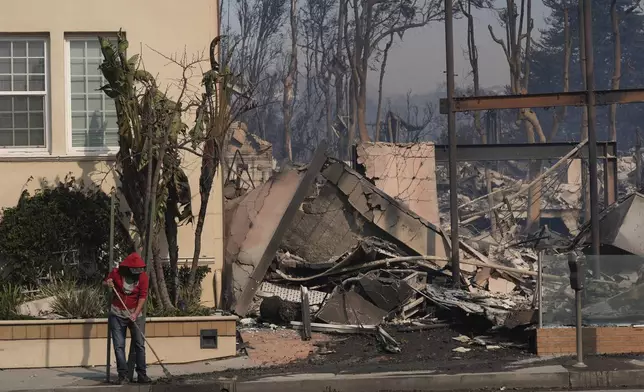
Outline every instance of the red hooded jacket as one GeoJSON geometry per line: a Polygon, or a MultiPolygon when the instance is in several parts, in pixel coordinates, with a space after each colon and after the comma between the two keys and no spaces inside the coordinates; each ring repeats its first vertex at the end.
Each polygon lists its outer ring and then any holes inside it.
{"type": "MultiPolygon", "coordinates": [[[[118,267],[112,270],[106,279],[112,279],[115,287],[116,291],[123,301],[128,309],[136,309],[139,300],[147,298],[149,285],[148,275],[144,272],[141,273],[137,282],[131,294],[125,294],[123,290],[123,278],[119,273],[118,267]]],[[[120,264],[120,266],[135,268],[145,268],[145,261],[135,252],[127,256],[120,264]]],[[[123,310],[123,306],[117,297],[115,296],[111,305],[123,310]]]]}

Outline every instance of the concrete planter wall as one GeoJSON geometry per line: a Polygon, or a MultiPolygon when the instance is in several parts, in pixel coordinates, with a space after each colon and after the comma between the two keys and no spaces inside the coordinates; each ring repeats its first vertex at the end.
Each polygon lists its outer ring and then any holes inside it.
{"type": "MultiPolygon", "coordinates": [[[[89,366],[106,365],[107,319],[83,319],[81,320],[30,320],[0,321],[0,368],[28,368],[89,366]]],[[[237,316],[205,316],[203,317],[183,317],[151,318],[147,319],[145,335],[161,359],[165,363],[182,363],[234,356],[236,352],[236,328],[237,316]]],[[[147,349],[147,360],[149,364],[156,363],[156,358],[147,349]]],[[[113,353],[111,362],[115,364],[113,353]]]]}
{"type": "MultiPolygon", "coordinates": [[[[583,327],[582,334],[583,350],[585,354],[619,354],[644,353],[644,328],[627,326],[619,327],[610,327],[583,327]]],[[[565,355],[572,355],[576,353],[576,332],[575,328],[541,328],[536,330],[536,348],[538,356],[565,355]]]]}

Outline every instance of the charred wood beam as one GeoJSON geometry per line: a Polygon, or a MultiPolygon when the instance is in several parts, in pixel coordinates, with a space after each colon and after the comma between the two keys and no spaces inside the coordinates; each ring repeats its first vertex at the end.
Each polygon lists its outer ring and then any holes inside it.
{"type": "MultiPolygon", "coordinates": [[[[470,161],[495,161],[518,160],[537,160],[558,159],[564,156],[577,146],[578,142],[557,142],[559,143],[527,144],[483,144],[461,145],[457,145],[457,161],[463,162],[470,161]]],[[[617,147],[616,142],[597,142],[598,158],[607,159],[616,159],[617,153],[617,147]]],[[[435,158],[436,162],[448,162],[448,145],[435,145],[435,158]]],[[[579,158],[588,159],[588,149],[587,145],[579,149],[579,158]]]]}
{"type": "MultiPolygon", "coordinates": [[[[457,112],[509,109],[557,107],[566,106],[583,106],[587,104],[587,91],[580,91],[576,92],[552,93],[536,94],[489,96],[465,97],[454,97],[453,110],[457,112]]],[[[595,91],[596,105],[604,105],[638,103],[644,102],[644,89],[624,89],[620,90],[613,90],[595,91]]],[[[447,99],[440,99],[440,114],[448,114],[447,99]]]]}

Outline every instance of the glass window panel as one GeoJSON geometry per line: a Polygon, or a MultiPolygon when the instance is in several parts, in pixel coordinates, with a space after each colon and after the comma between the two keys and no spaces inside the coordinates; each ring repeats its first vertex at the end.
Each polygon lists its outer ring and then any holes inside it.
{"type": "Polygon", "coordinates": [[[45,70],[44,59],[36,59],[30,58],[28,61],[29,69],[29,73],[34,74],[44,74],[45,70]]]}
{"type": "Polygon", "coordinates": [[[33,129],[34,128],[44,128],[44,117],[43,113],[34,112],[30,112],[32,113],[29,113],[29,127],[33,129]]]}
{"type": "Polygon", "coordinates": [[[6,130],[0,129],[0,147],[9,147],[13,146],[13,131],[11,130],[6,130]]]}
{"type": "Polygon", "coordinates": [[[82,41],[72,40],[74,41],[70,41],[70,56],[73,58],[84,58],[85,56],[85,43],[82,41]]]}
{"type": "Polygon", "coordinates": [[[101,60],[97,59],[88,59],[87,62],[87,75],[96,75],[101,76],[102,74],[100,70],[99,71],[99,66],[101,62],[101,60]]]}
{"type": "Polygon", "coordinates": [[[12,110],[12,98],[7,96],[0,96],[0,112],[11,112],[12,110]]]}
{"type": "Polygon", "coordinates": [[[13,62],[13,68],[12,73],[15,74],[26,74],[27,72],[27,59],[25,58],[15,58],[11,61],[13,62]]]}
{"type": "Polygon", "coordinates": [[[11,59],[6,59],[0,58],[0,74],[11,74],[11,59]]]}
{"type": "Polygon", "coordinates": [[[27,103],[28,101],[28,97],[22,96],[17,96],[13,98],[13,110],[16,111],[27,111],[28,107],[27,103]]]}
{"type": "Polygon", "coordinates": [[[27,43],[26,41],[13,41],[13,57],[26,57],[27,55],[26,47],[27,43]]]}
{"type": "Polygon", "coordinates": [[[26,113],[14,113],[14,127],[17,128],[27,128],[29,127],[28,122],[28,114],[26,113]]]}
{"type": "Polygon", "coordinates": [[[30,145],[33,146],[43,146],[45,145],[44,138],[44,129],[30,129],[29,133],[30,137],[30,145]]]}
{"type": "Polygon", "coordinates": [[[99,112],[95,112],[93,113],[89,113],[88,118],[88,127],[90,131],[96,131],[101,130],[101,132],[104,128],[104,124],[103,121],[102,116],[99,112]]]}
{"type": "Polygon", "coordinates": [[[45,76],[43,75],[30,75],[29,78],[29,91],[44,91],[46,90],[45,83],[45,76]]]}
{"type": "Polygon", "coordinates": [[[102,109],[102,105],[103,97],[100,95],[91,94],[93,95],[88,95],[88,106],[87,110],[90,111],[96,111],[100,113],[102,109]]]}
{"type": "Polygon", "coordinates": [[[14,140],[15,146],[29,146],[29,133],[28,129],[15,129],[14,132],[14,140]]]}
{"type": "Polygon", "coordinates": [[[85,80],[84,78],[72,77],[71,82],[71,92],[72,94],[81,93],[86,93],[85,80]]]}
{"type": "Polygon", "coordinates": [[[9,75],[0,75],[0,91],[11,91],[11,76],[9,75]]]}
{"type": "Polygon", "coordinates": [[[98,40],[98,38],[94,39],[91,39],[87,41],[87,54],[86,54],[88,58],[101,58],[102,56],[100,48],[100,44],[98,40]]]}
{"type": "Polygon", "coordinates": [[[71,62],[71,75],[74,76],[81,76],[85,75],[85,64],[84,60],[80,59],[72,59],[71,62]]]}
{"type": "Polygon", "coordinates": [[[72,135],[72,146],[76,148],[89,147],[87,144],[87,136],[85,132],[74,132],[72,135]]]}
{"type": "Polygon", "coordinates": [[[88,82],[87,91],[88,93],[95,92],[99,91],[103,84],[101,78],[99,77],[89,77],[87,78],[88,82]]]}
{"type": "Polygon", "coordinates": [[[29,57],[43,57],[45,56],[44,49],[44,42],[40,41],[30,41],[28,44],[28,51],[29,57]]]}
{"type": "Polygon", "coordinates": [[[0,129],[12,129],[13,127],[13,122],[12,113],[0,113],[0,129]]]}
{"type": "Polygon", "coordinates": [[[116,113],[106,113],[105,116],[106,128],[111,129],[116,129],[118,128],[117,121],[117,117],[116,113]]]}
{"type": "Polygon", "coordinates": [[[11,42],[9,41],[0,41],[0,57],[4,57],[6,58],[11,57],[11,42]]]}
{"type": "Polygon", "coordinates": [[[86,99],[85,95],[73,95],[72,97],[72,101],[71,108],[72,106],[72,111],[85,111],[87,110],[86,105],[86,99]]]}
{"type": "Polygon", "coordinates": [[[75,130],[84,130],[87,128],[87,124],[85,112],[81,114],[72,114],[72,129],[75,130]]]}
{"type": "Polygon", "coordinates": [[[13,78],[13,91],[27,91],[27,76],[25,75],[14,75],[13,78]]]}
{"type": "Polygon", "coordinates": [[[116,111],[116,106],[114,101],[115,100],[106,96],[104,105],[105,111],[109,111],[114,112],[116,111]]]}
{"type": "Polygon", "coordinates": [[[29,102],[29,106],[30,110],[35,111],[40,111],[44,110],[44,106],[43,104],[44,98],[42,97],[30,97],[28,98],[29,102]]]}

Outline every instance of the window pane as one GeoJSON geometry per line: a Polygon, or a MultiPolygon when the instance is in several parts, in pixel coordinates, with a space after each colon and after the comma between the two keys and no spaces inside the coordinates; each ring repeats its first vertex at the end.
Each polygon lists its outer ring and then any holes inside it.
{"type": "Polygon", "coordinates": [[[0,75],[0,91],[11,91],[11,76],[9,75],[0,75]]]}
{"type": "Polygon", "coordinates": [[[72,77],[71,84],[71,92],[72,94],[81,93],[85,93],[85,82],[84,78],[72,77]]]}
{"type": "Polygon", "coordinates": [[[26,47],[26,41],[13,41],[13,57],[25,57],[27,56],[26,47]]]}
{"type": "Polygon", "coordinates": [[[45,79],[44,75],[30,75],[29,78],[29,91],[44,91],[46,90],[45,85],[45,79]]]}
{"type": "Polygon", "coordinates": [[[100,70],[99,71],[99,66],[101,62],[101,60],[95,59],[91,59],[87,60],[87,75],[96,75],[101,76],[102,74],[100,70]]]}
{"type": "Polygon", "coordinates": [[[12,113],[0,113],[0,129],[12,129],[13,127],[13,122],[12,113]]]}
{"type": "Polygon", "coordinates": [[[11,130],[6,130],[0,129],[0,147],[9,147],[13,146],[13,131],[11,130]]]}
{"type": "Polygon", "coordinates": [[[28,97],[14,97],[13,100],[13,110],[16,111],[26,111],[28,110],[28,106],[27,101],[28,103],[28,97]]]}
{"type": "Polygon", "coordinates": [[[71,108],[72,106],[72,111],[85,111],[87,110],[86,105],[86,99],[85,95],[73,95],[72,97],[72,101],[71,108]]]}
{"type": "Polygon", "coordinates": [[[0,41],[0,57],[4,57],[7,58],[11,56],[11,42],[9,41],[0,41]]]}
{"type": "Polygon", "coordinates": [[[30,137],[30,145],[33,146],[43,146],[45,145],[44,138],[44,129],[30,129],[29,133],[30,137]]]}
{"type": "Polygon", "coordinates": [[[26,113],[14,113],[14,127],[17,128],[27,128],[29,127],[28,122],[28,114],[26,113]]]}
{"type": "MultiPolygon", "coordinates": [[[[27,76],[25,75],[15,75],[13,78],[13,91],[27,91],[27,76]]],[[[39,90],[37,91],[41,91],[43,90],[39,90]]]]}
{"type": "Polygon", "coordinates": [[[14,140],[15,146],[29,146],[29,130],[25,129],[15,129],[14,132],[14,140]]]}
{"type": "Polygon", "coordinates": [[[13,61],[13,73],[16,74],[26,74],[27,72],[27,59],[21,58],[14,58],[13,61]]]}
{"type": "Polygon", "coordinates": [[[102,100],[103,100],[101,95],[89,95],[88,98],[88,111],[98,111],[99,115],[102,110],[102,100]]]}
{"type": "Polygon", "coordinates": [[[44,128],[44,117],[43,113],[40,113],[34,112],[29,114],[29,127],[33,129],[34,128],[44,128]]]}
{"type": "Polygon", "coordinates": [[[45,72],[44,59],[36,59],[30,58],[29,61],[29,73],[34,74],[44,74],[45,72]]]}
{"type": "Polygon", "coordinates": [[[116,129],[118,128],[117,121],[117,117],[116,113],[109,113],[105,115],[106,128],[111,129],[116,129]]]}
{"type": "Polygon", "coordinates": [[[75,40],[70,42],[70,56],[73,58],[84,58],[85,56],[85,43],[82,41],[77,41],[75,40]]]}
{"type": "Polygon", "coordinates": [[[88,77],[88,81],[87,92],[97,92],[101,88],[103,84],[101,78],[99,77],[88,77]]]}
{"type": "Polygon", "coordinates": [[[29,102],[29,106],[30,110],[35,111],[42,111],[44,107],[43,104],[43,97],[30,97],[28,98],[29,102]]]}
{"type": "Polygon", "coordinates": [[[75,130],[82,130],[83,132],[87,129],[87,125],[86,116],[83,112],[82,114],[72,114],[72,129],[75,130]]]}
{"type": "Polygon", "coordinates": [[[97,38],[86,41],[88,42],[87,43],[87,57],[90,58],[101,58],[102,54],[101,55],[100,44],[97,38]]]}
{"type": "Polygon", "coordinates": [[[11,112],[12,110],[12,97],[0,96],[0,112],[11,112]]]}
{"type": "Polygon", "coordinates": [[[44,57],[45,53],[44,52],[44,42],[40,41],[30,41],[28,44],[28,51],[29,57],[44,57]]]}
{"type": "Polygon", "coordinates": [[[4,59],[0,58],[0,74],[10,74],[11,72],[11,59],[4,59]]]}
{"type": "Polygon", "coordinates": [[[81,76],[85,75],[85,64],[84,60],[72,59],[71,62],[71,75],[74,76],[81,76]]]}
{"type": "Polygon", "coordinates": [[[116,111],[116,106],[114,101],[115,100],[106,96],[104,106],[105,104],[105,111],[109,111],[114,112],[116,111]]]}

